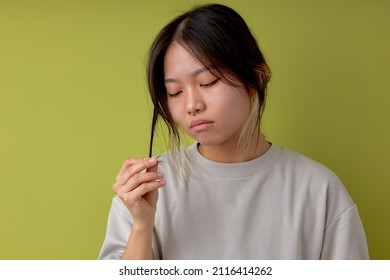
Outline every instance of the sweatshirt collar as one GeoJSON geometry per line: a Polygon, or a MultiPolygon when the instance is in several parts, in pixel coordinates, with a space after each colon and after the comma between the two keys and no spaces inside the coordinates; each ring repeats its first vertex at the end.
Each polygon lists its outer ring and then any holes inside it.
{"type": "Polygon", "coordinates": [[[268,151],[259,157],[255,159],[249,161],[238,163],[220,163],[212,161],[202,156],[198,150],[198,142],[196,142],[187,148],[187,154],[191,164],[194,168],[196,172],[200,172],[206,175],[214,177],[230,178],[245,177],[255,175],[263,172],[273,167],[277,161],[281,154],[282,149],[273,144],[272,144],[268,151]]]}

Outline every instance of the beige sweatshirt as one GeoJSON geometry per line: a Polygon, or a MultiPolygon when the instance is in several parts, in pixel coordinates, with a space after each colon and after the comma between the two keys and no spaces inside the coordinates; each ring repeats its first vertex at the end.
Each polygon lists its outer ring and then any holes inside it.
{"type": "MultiPolygon", "coordinates": [[[[159,156],[159,171],[165,174],[166,186],[160,189],[155,222],[153,250],[154,257],[158,259],[369,259],[365,234],[356,206],[335,174],[322,165],[295,152],[274,145],[261,157],[247,162],[231,164],[216,163],[206,159],[197,151],[197,142],[185,149],[190,165],[191,176],[176,171],[169,153],[159,156]]],[[[131,231],[132,216],[117,195],[113,200],[108,222],[106,236],[100,254],[99,259],[120,259],[128,240],[131,231]]]]}

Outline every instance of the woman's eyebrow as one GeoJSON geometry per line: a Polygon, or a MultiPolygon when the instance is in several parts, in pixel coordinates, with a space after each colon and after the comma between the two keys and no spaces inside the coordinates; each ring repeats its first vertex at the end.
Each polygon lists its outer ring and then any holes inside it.
{"type": "Polygon", "coordinates": [[[191,75],[193,77],[194,77],[204,72],[209,71],[209,69],[205,67],[203,67],[199,69],[192,72],[191,75]]]}
{"type": "MultiPolygon", "coordinates": [[[[192,74],[189,74],[193,77],[195,77],[200,74],[204,72],[209,71],[210,70],[206,67],[201,67],[203,68],[200,68],[190,73],[192,74]]],[[[171,78],[166,78],[168,79],[164,79],[164,83],[166,84],[167,83],[177,83],[178,81],[178,80],[171,78]]]]}

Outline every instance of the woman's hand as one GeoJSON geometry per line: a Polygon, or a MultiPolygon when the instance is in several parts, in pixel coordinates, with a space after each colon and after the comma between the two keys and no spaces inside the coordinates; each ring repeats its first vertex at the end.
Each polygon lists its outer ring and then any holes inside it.
{"type": "Polygon", "coordinates": [[[158,161],[154,158],[129,158],[123,164],[116,178],[116,181],[111,189],[120,197],[132,215],[135,226],[152,226],[154,223],[154,219],[158,197],[158,191],[157,189],[165,185],[165,181],[160,179],[164,178],[164,174],[157,172],[158,161]],[[147,172],[141,172],[145,170],[147,172]]]}

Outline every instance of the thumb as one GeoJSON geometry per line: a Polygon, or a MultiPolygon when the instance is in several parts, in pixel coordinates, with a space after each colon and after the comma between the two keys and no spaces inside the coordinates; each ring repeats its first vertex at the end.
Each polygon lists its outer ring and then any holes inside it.
{"type": "Polygon", "coordinates": [[[155,165],[152,166],[146,169],[146,172],[157,172],[158,168],[158,162],[157,159],[155,165]]]}

